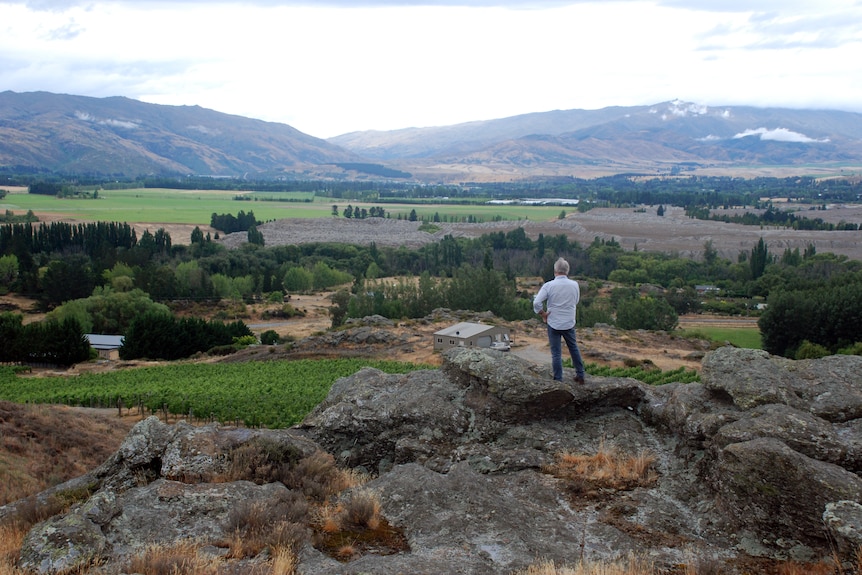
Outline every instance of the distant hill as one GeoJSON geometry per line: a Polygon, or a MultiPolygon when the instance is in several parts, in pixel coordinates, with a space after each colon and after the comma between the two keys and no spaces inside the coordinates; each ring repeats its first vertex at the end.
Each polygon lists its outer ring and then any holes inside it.
{"type": "Polygon", "coordinates": [[[365,157],[383,161],[405,163],[420,160],[427,164],[525,168],[591,165],[618,172],[629,170],[747,166],[789,166],[811,164],[862,165],[862,114],[834,111],[741,107],[708,107],[677,101],[650,106],[614,107],[592,111],[576,110],[545,112],[443,127],[415,128],[385,132],[356,132],[335,137],[328,140],[365,157]]]}
{"type": "Polygon", "coordinates": [[[629,172],[658,174],[706,171],[729,173],[785,167],[827,170],[849,167],[862,168],[862,114],[837,111],[742,107],[707,107],[678,101],[642,106],[544,112],[440,127],[350,133],[325,140],[312,137],[289,126],[220,113],[195,106],[168,106],[148,104],[122,97],[96,98],[39,92],[18,93],[0,92],[0,167],[96,176],[201,175],[265,178],[413,179],[427,182],[497,180],[603,175],[629,172]]]}
{"type": "Polygon", "coordinates": [[[123,176],[185,174],[225,176],[262,175],[277,176],[286,171],[295,171],[340,162],[355,162],[362,159],[354,154],[325,141],[305,134],[289,126],[225,114],[195,106],[169,106],[150,104],[122,97],[96,98],[40,92],[20,93],[7,91],[0,93],[0,166],[34,168],[67,174],[113,175],[123,176]]]}

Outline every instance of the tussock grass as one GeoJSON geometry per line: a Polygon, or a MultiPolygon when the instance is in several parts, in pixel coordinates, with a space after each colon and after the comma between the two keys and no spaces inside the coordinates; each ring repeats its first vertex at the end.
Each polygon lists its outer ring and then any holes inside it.
{"type": "Polygon", "coordinates": [[[837,571],[835,565],[829,562],[811,563],[802,564],[794,562],[788,562],[777,567],[777,575],[832,575],[839,574],[843,572],[840,568],[837,571]]]}
{"type": "Polygon", "coordinates": [[[519,572],[514,575],[658,575],[652,561],[636,556],[631,556],[626,559],[615,562],[602,562],[582,561],[572,567],[557,567],[553,561],[546,561],[530,567],[525,571],[519,572]]]}
{"type": "Polygon", "coordinates": [[[281,501],[274,505],[265,505],[259,502],[242,504],[234,508],[229,515],[225,529],[232,534],[227,544],[229,550],[228,557],[233,558],[254,557],[265,549],[286,549],[294,553],[309,539],[309,530],[302,524],[308,514],[308,504],[301,495],[293,492],[287,492],[281,501]]]}
{"type": "Polygon", "coordinates": [[[369,478],[357,472],[337,467],[334,456],[320,450],[304,457],[295,447],[264,438],[258,438],[250,441],[229,452],[229,464],[227,472],[222,476],[211,478],[216,482],[247,480],[262,484],[278,481],[292,489],[315,501],[322,502],[346,489],[364,484],[369,478]]]}
{"type": "Polygon", "coordinates": [[[346,500],[333,504],[325,504],[318,509],[317,520],[320,530],[326,533],[336,533],[346,530],[376,530],[380,528],[382,521],[382,507],[377,494],[371,491],[361,489],[356,491],[346,500]]]}
{"type": "Polygon", "coordinates": [[[202,556],[199,552],[199,545],[195,542],[188,540],[184,540],[169,546],[161,545],[152,545],[131,558],[125,572],[146,575],[210,575],[218,573],[218,558],[202,556]]]}
{"type": "Polygon", "coordinates": [[[315,547],[344,562],[350,561],[372,548],[378,554],[390,554],[410,550],[406,539],[400,531],[389,525],[383,514],[378,494],[365,489],[357,489],[338,502],[321,505],[318,509],[314,527],[316,531],[315,540],[315,547]]]}
{"type": "Polygon", "coordinates": [[[27,530],[18,526],[4,525],[0,527],[0,575],[9,575],[20,572],[13,567],[17,562],[21,546],[27,530]]]}
{"type": "Polygon", "coordinates": [[[577,491],[587,492],[591,489],[629,490],[636,487],[653,485],[659,477],[654,467],[655,456],[646,450],[634,455],[626,455],[614,448],[606,449],[603,443],[595,454],[581,454],[569,452],[557,453],[555,462],[546,468],[546,472],[568,482],[577,491]]]}
{"type": "Polygon", "coordinates": [[[290,550],[285,548],[276,548],[273,555],[271,575],[295,575],[298,562],[296,554],[290,550]]]}

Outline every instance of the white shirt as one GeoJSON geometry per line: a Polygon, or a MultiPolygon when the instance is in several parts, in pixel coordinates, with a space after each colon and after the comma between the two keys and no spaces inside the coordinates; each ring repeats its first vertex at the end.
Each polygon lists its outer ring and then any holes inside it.
{"type": "Polygon", "coordinates": [[[535,297],[533,303],[534,312],[538,313],[543,310],[543,305],[546,301],[548,314],[547,322],[550,327],[557,330],[567,330],[573,328],[576,322],[576,306],[579,302],[580,292],[578,282],[570,279],[564,275],[557,275],[554,279],[545,283],[535,297]]]}

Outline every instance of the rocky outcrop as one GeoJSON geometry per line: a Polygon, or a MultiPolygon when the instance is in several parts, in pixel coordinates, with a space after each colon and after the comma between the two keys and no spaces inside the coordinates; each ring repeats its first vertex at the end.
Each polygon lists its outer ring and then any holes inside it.
{"type": "MultiPolygon", "coordinates": [[[[21,566],[40,573],[59,573],[96,558],[116,564],[147,542],[192,537],[214,547],[230,537],[227,517],[236,506],[253,501],[270,508],[300,493],[282,484],[230,480],[230,451],[264,437],[295,459],[326,450],[342,466],[368,472],[375,478],[364,487],[378,495],[386,521],[402,532],[408,544],[398,554],[363,553],[342,563],[308,540],[300,549],[298,573],[306,575],[423,573],[493,574],[517,571],[543,558],[570,565],[581,559],[613,559],[633,550],[668,565],[690,562],[695,555],[724,562],[724,573],[737,573],[735,560],[750,556],[803,560],[831,557],[833,549],[850,555],[862,541],[862,480],[859,475],[862,439],[862,357],[844,356],[794,362],[760,352],[727,347],[708,353],[703,362],[702,382],[651,387],[630,379],[588,377],[587,385],[551,379],[548,370],[501,351],[456,349],[445,352],[443,368],[391,375],[367,368],[334,384],[328,396],[298,427],[288,430],[251,430],[213,425],[197,428],[183,423],[168,426],[151,417],[136,426],[115,456],[91,474],[40,495],[44,498],[86,487],[79,503],[32,528],[21,552],[21,566]],[[600,451],[630,454],[651,461],[651,480],[625,486],[598,486],[548,472],[563,453],[593,455],[600,451]]],[[[20,513],[19,503],[0,509],[0,519],[20,513]]],[[[246,561],[266,561],[266,554],[246,561]]]]}

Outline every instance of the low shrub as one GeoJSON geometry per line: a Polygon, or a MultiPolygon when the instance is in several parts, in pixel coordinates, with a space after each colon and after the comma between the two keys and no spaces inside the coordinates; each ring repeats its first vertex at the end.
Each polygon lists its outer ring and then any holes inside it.
{"type": "Polygon", "coordinates": [[[795,355],[795,359],[799,360],[806,359],[818,359],[830,355],[830,351],[825,346],[811,342],[807,340],[804,340],[796,351],[795,355]]]}
{"type": "Polygon", "coordinates": [[[862,342],[856,342],[850,346],[839,348],[836,353],[844,355],[862,355],[862,342]]]}

